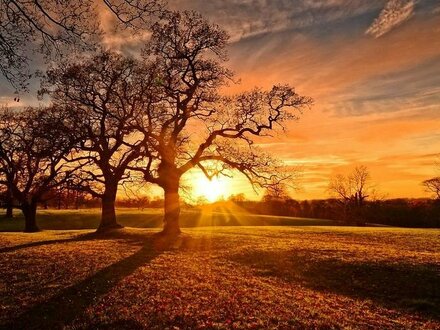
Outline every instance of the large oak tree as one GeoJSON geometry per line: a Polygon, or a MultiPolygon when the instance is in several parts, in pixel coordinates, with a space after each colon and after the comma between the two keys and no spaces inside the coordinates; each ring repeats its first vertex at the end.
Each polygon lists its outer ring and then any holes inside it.
{"type": "Polygon", "coordinates": [[[265,187],[284,179],[278,172],[279,162],[255,147],[253,143],[255,137],[265,135],[276,128],[282,128],[288,120],[296,119],[303,108],[311,104],[311,99],[297,94],[293,88],[283,85],[278,85],[267,91],[256,88],[244,93],[228,97],[220,95],[220,89],[233,81],[233,73],[224,66],[228,36],[219,26],[210,23],[194,12],[169,12],[153,26],[151,39],[144,52],[145,66],[155,66],[157,72],[155,80],[161,97],[154,102],[154,106],[145,109],[138,128],[148,137],[145,145],[146,161],[133,167],[141,170],[146,181],[159,185],[164,191],[164,234],[176,234],[180,233],[179,222],[180,207],[179,200],[179,188],[182,176],[192,168],[197,167],[209,178],[213,176],[236,170],[244,174],[252,184],[265,187]]]}

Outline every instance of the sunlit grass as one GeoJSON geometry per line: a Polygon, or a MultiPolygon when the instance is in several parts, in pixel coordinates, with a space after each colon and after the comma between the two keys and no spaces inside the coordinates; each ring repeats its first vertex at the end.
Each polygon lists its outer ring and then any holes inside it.
{"type": "MultiPolygon", "coordinates": [[[[332,221],[316,219],[308,219],[289,217],[256,215],[250,214],[233,203],[229,203],[222,207],[208,205],[199,209],[183,209],[181,215],[181,227],[214,226],[226,226],[249,225],[255,226],[268,225],[328,225],[333,223],[332,221]]],[[[98,227],[101,215],[99,209],[61,210],[56,210],[52,209],[48,210],[40,209],[37,214],[37,223],[41,229],[94,229],[98,227]]],[[[119,223],[125,226],[139,228],[161,228],[163,219],[163,213],[161,209],[146,209],[142,210],[121,208],[117,210],[117,219],[119,223]]],[[[21,231],[24,227],[24,220],[22,214],[16,210],[14,219],[4,219],[2,211],[0,213],[0,231],[21,231]]]]}
{"type": "Polygon", "coordinates": [[[15,320],[18,327],[30,324],[42,328],[142,328],[162,329],[176,327],[189,329],[206,328],[225,329],[234,327],[247,329],[264,328],[325,328],[436,329],[440,327],[440,230],[431,229],[363,228],[339,227],[224,227],[186,228],[182,237],[167,250],[156,250],[152,235],[157,229],[127,229],[100,236],[93,235],[91,230],[71,231],[46,231],[34,234],[14,233],[0,233],[0,324],[15,320]]]}

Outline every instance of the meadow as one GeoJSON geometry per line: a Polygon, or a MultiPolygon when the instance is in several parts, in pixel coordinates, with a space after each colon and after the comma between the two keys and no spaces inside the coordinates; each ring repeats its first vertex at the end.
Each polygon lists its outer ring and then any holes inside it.
{"type": "MultiPolygon", "coordinates": [[[[440,229],[363,228],[319,225],[319,220],[255,217],[253,226],[227,226],[229,217],[216,212],[192,217],[227,224],[222,226],[184,228],[184,232],[176,241],[166,242],[156,235],[158,228],[127,228],[104,234],[95,234],[93,229],[64,229],[83,226],[97,217],[97,210],[80,214],[75,211],[41,211],[38,220],[44,231],[38,233],[0,232],[0,329],[24,328],[109,329],[318,329],[440,329],[440,229]],[[263,220],[277,225],[258,226],[263,220]],[[280,222],[290,221],[290,225],[279,226],[280,222]],[[64,215],[66,219],[56,221],[57,216],[64,215]]],[[[152,226],[161,212],[119,210],[119,220],[126,225],[142,221],[152,226]]],[[[250,214],[234,215],[237,222],[244,225],[250,214]]],[[[13,230],[12,226],[1,219],[0,230],[13,230]]],[[[182,219],[191,219],[191,212],[185,212],[182,219]]]]}
{"type": "MultiPolygon", "coordinates": [[[[299,226],[306,225],[330,225],[335,222],[330,220],[280,216],[258,215],[252,214],[248,212],[236,205],[231,204],[226,207],[216,207],[206,206],[199,208],[181,210],[180,222],[182,227],[219,226],[240,226],[295,225],[299,226]]],[[[99,225],[101,217],[100,209],[92,208],[91,209],[67,210],[44,209],[38,210],[37,219],[38,226],[42,229],[50,230],[83,229],[96,229],[99,225]]],[[[118,222],[124,226],[138,228],[158,228],[162,227],[163,221],[163,210],[155,208],[148,208],[141,210],[130,208],[120,208],[116,210],[118,222]]],[[[3,218],[3,210],[0,210],[0,231],[22,231],[24,227],[24,219],[20,210],[15,210],[13,220],[3,218]]]]}

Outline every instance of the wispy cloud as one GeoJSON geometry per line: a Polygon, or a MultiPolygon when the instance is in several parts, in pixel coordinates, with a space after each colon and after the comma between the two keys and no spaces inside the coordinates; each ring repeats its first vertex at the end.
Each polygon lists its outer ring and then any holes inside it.
{"type": "Polygon", "coordinates": [[[384,9],[380,13],[378,17],[374,20],[371,26],[366,30],[366,34],[370,35],[376,38],[380,37],[387,33],[410,18],[414,14],[415,0],[391,0],[386,3],[384,9]]]}
{"type": "Polygon", "coordinates": [[[204,0],[170,0],[169,3],[173,8],[184,9],[195,9],[207,15],[220,25],[227,29],[231,36],[231,41],[237,41],[269,33],[273,33],[288,30],[298,30],[310,28],[316,25],[320,25],[355,16],[380,8],[383,0],[299,0],[295,1],[287,0],[212,0],[208,1],[204,0]]]}

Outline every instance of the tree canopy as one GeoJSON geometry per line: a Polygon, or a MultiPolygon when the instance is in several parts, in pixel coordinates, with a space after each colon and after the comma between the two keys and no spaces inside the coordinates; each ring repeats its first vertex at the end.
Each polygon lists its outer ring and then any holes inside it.
{"type": "Polygon", "coordinates": [[[25,230],[30,232],[38,230],[35,220],[35,215],[37,203],[42,202],[49,197],[48,193],[52,189],[65,183],[84,163],[78,162],[73,165],[70,161],[72,150],[76,143],[75,137],[61,128],[66,119],[66,113],[50,106],[49,108],[29,108],[21,112],[2,109],[0,116],[0,184],[6,186],[12,195],[17,201],[25,216],[26,224],[25,230]]]}
{"type": "Polygon", "coordinates": [[[32,58],[38,53],[42,54],[48,60],[58,59],[66,56],[73,51],[84,51],[93,49],[99,44],[103,33],[100,12],[108,10],[114,20],[114,25],[124,28],[129,28],[135,32],[146,28],[154,22],[153,15],[159,15],[163,7],[162,1],[158,0],[99,0],[0,0],[0,72],[9,83],[17,90],[27,90],[29,79],[35,71],[31,67],[32,58]]]}

